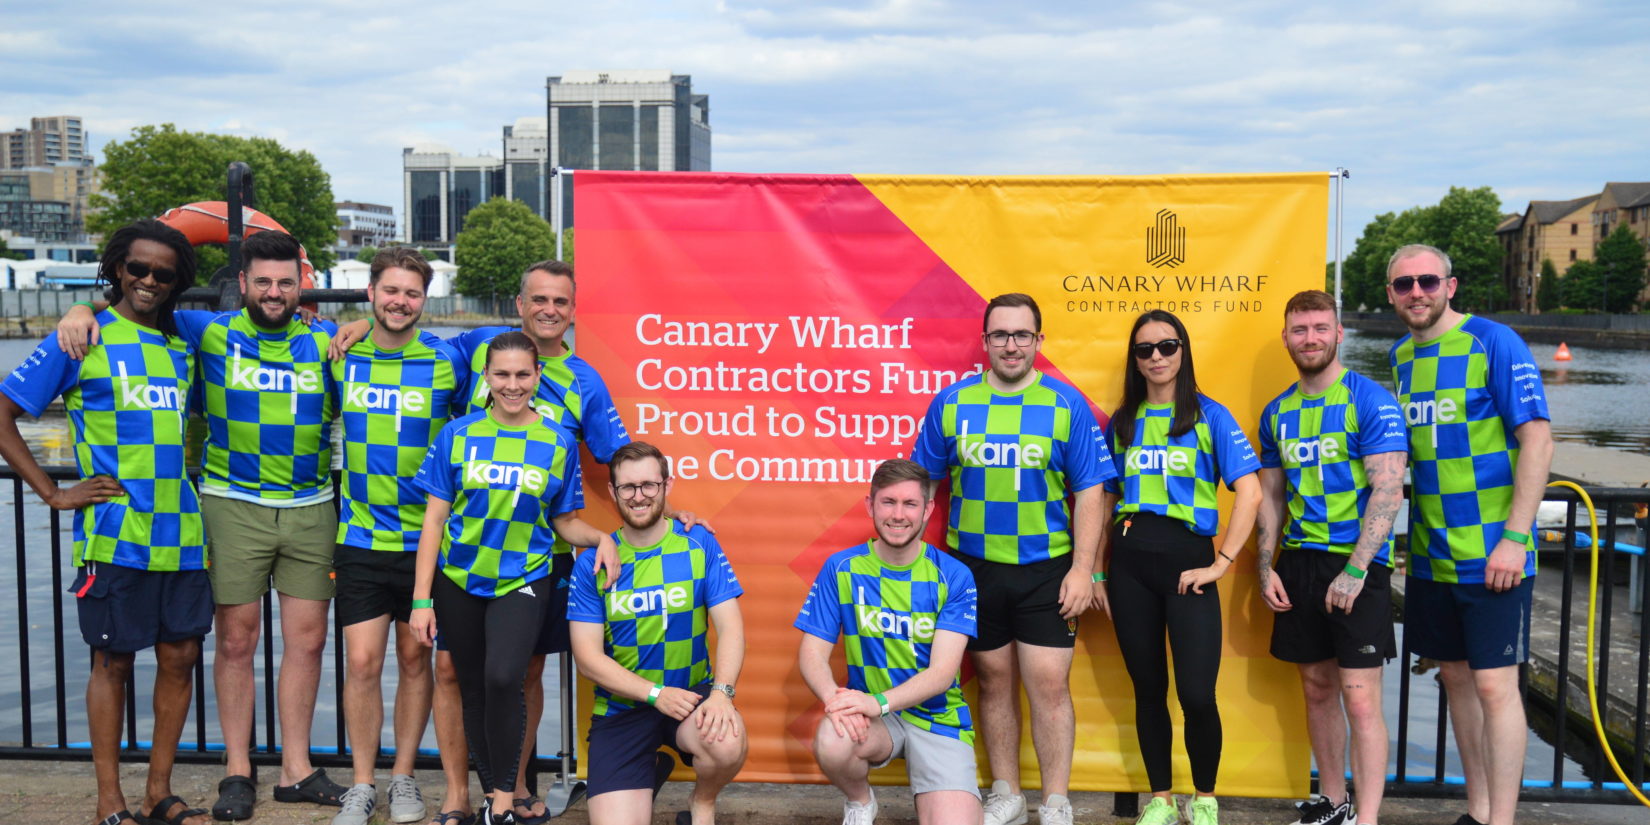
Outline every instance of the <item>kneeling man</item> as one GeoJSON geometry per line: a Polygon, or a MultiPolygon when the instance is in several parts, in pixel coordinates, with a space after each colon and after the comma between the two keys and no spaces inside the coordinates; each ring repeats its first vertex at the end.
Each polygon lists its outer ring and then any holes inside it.
{"type": "Polygon", "coordinates": [[[661,745],[671,745],[697,773],[690,807],[693,825],[713,824],[716,796],[742,767],[748,751],[744,725],[732,702],[744,652],[743,623],[736,599],[743,592],[718,542],[702,525],[687,529],[664,517],[671,481],[666,459],[654,445],[633,441],[617,450],[610,463],[612,492],[624,526],[613,534],[620,556],[619,580],[604,594],[595,574],[594,553],[586,552],[575,561],[568,611],[572,651],[579,671],[596,683],[589,743],[588,786],[591,822],[601,825],[644,825],[652,820],[655,754],[661,745]],[[706,641],[707,614],[718,636],[714,675],[706,641]]]}
{"type": "Polygon", "coordinates": [[[836,553],[825,562],[794,625],[804,633],[798,658],[804,681],[825,704],[826,715],[817,732],[813,751],[822,771],[846,796],[843,825],[870,825],[878,807],[867,780],[869,770],[905,757],[920,823],[978,823],[982,820],[971,717],[960,688],[959,671],[966,643],[976,632],[976,593],[973,575],[965,565],[921,540],[924,526],[934,507],[927,471],[913,461],[894,459],[882,463],[873,475],[867,505],[877,539],[836,553]],[[838,686],[829,660],[840,633],[847,638],[848,687],[838,686]]]}

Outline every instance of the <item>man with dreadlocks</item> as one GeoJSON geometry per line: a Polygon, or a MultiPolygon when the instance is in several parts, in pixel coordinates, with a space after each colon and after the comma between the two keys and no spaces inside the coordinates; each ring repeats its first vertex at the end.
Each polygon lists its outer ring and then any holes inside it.
{"type": "Polygon", "coordinates": [[[195,353],[178,334],[172,313],[181,294],[195,281],[196,257],[185,235],[154,220],[142,220],[118,229],[109,239],[98,273],[109,285],[110,306],[98,315],[102,339],[79,360],[65,353],[52,333],[0,386],[0,454],[52,509],[73,511],[75,594],[82,636],[94,654],[86,695],[97,784],[97,815],[105,825],[131,820],[187,825],[209,825],[210,817],[172,793],[170,782],[175,753],[191,699],[191,674],[214,616],[199,501],[185,468],[185,419],[195,353]],[[155,648],[154,725],[145,797],[136,818],[128,809],[118,780],[124,685],[132,673],[136,651],[155,648]],[[16,419],[23,411],[37,418],[61,395],[73,430],[80,483],[63,489],[44,472],[19,433],[16,419]]]}

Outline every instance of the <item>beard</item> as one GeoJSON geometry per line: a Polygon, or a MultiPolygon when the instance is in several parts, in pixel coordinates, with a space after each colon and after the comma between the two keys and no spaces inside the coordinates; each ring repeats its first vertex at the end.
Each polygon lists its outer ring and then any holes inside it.
{"type": "Polygon", "coordinates": [[[654,526],[662,519],[665,509],[665,503],[661,494],[646,511],[638,515],[633,512],[631,508],[622,504],[618,509],[622,520],[626,526],[638,530],[645,530],[654,526]]]}
{"type": "Polygon", "coordinates": [[[271,317],[263,309],[259,302],[251,302],[246,307],[250,318],[256,326],[272,329],[284,327],[290,322],[296,311],[296,306],[290,306],[286,308],[280,317],[271,317]]]}
{"type": "Polygon", "coordinates": [[[1293,350],[1288,350],[1288,354],[1299,372],[1303,375],[1317,375],[1334,363],[1338,350],[1338,345],[1331,343],[1325,349],[1304,355],[1308,355],[1318,359],[1316,363],[1310,363],[1303,359],[1303,355],[1293,350]]]}

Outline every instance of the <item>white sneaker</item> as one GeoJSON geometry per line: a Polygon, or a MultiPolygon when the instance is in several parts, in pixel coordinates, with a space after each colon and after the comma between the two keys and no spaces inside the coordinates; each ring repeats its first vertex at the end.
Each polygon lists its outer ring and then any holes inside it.
{"type": "Polygon", "coordinates": [[[1065,796],[1055,794],[1047,797],[1038,809],[1039,821],[1042,825],[1073,825],[1073,811],[1069,801],[1065,796]]]}
{"type": "Polygon", "coordinates": [[[1010,794],[1010,784],[1003,780],[995,780],[992,785],[991,791],[984,802],[984,825],[1024,825],[1028,821],[1026,801],[1023,794],[1010,794]]]}
{"type": "Polygon", "coordinates": [[[422,821],[426,812],[425,804],[413,776],[394,774],[387,790],[390,819],[396,823],[410,823],[422,821]]]}
{"type": "Polygon", "coordinates": [[[859,803],[851,801],[844,801],[844,816],[842,825],[873,825],[878,808],[873,788],[869,802],[859,803]]]}
{"type": "Polygon", "coordinates": [[[341,810],[331,819],[332,825],[368,825],[376,806],[376,789],[372,784],[361,783],[351,786],[340,798],[341,810]]]}

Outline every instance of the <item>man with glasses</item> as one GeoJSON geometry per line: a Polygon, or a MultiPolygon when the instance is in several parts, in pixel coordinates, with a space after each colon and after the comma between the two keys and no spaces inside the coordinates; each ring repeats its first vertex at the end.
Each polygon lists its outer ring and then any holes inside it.
{"type": "Polygon", "coordinates": [[[83,639],[93,652],[85,699],[95,772],[97,816],[107,825],[130,821],[203,825],[210,822],[204,810],[192,808],[171,791],[171,772],[191,698],[193,668],[200,658],[202,637],[211,629],[212,605],[199,501],[185,464],[185,422],[195,351],[177,334],[174,308],[182,291],[195,282],[195,252],[183,234],[154,220],[142,220],[111,234],[98,271],[115,303],[96,317],[104,326],[102,341],[71,356],[55,336],[47,337],[0,387],[0,455],[54,510],[73,511],[73,562],[78,571],[72,587],[83,639]],[[155,648],[154,721],[145,794],[134,818],[120,786],[120,752],[125,686],[133,672],[137,650],[155,648]],[[37,418],[61,395],[73,434],[80,483],[62,488],[43,471],[18,431],[17,418],[23,411],[37,418]]]}
{"type": "Polygon", "coordinates": [[[1307,706],[1307,725],[1322,792],[1299,806],[1298,825],[1336,825],[1377,822],[1389,749],[1381,702],[1382,665],[1396,654],[1390,587],[1393,523],[1402,501],[1407,442],[1402,415],[1393,396],[1376,382],[1343,367],[1337,356],[1343,334],[1333,297],[1319,289],[1293,295],[1285,307],[1282,339],[1300,379],[1265,407],[1259,426],[1262,503],[1257,517],[1259,593],[1275,615],[1271,644],[1272,656],[1298,666],[1307,706]],[[1349,721],[1357,805],[1354,811],[1345,776],[1349,721]]]}
{"type": "MultiPolygon", "coordinates": [[[[281,647],[278,695],[282,753],[281,776],[273,791],[274,800],[338,806],[344,789],[309,761],[310,733],[328,624],[328,606],[334,592],[333,556],[337,527],[331,472],[331,423],[334,416],[334,381],[324,357],[333,327],[319,320],[310,326],[294,318],[299,302],[302,248],[292,236],[272,230],[249,235],[241,247],[245,267],[239,276],[245,306],[238,312],[179,311],[175,314],[181,334],[197,350],[207,431],[202,484],[202,511],[212,556],[210,578],[217,609],[213,672],[227,766],[212,813],[219,820],[250,819],[257,793],[249,757],[255,697],[253,662],[261,630],[260,600],[273,584],[280,597],[281,647]]],[[[62,338],[83,344],[97,331],[98,321],[86,307],[75,307],[59,326],[62,338]]]]}
{"type": "Polygon", "coordinates": [[[741,769],[749,747],[744,724],[733,703],[746,645],[738,599],[743,591],[721,547],[704,526],[686,527],[665,517],[672,481],[667,460],[655,446],[634,441],[616,451],[611,460],[611,488],[623,526],[613,534],[620,562],[616,577],[598,570],[594,552],[585,552],[576,560],[567,611],[573,653],[579,670],[596,684],[589,734],[588,784],[590,820],[607,825],[643,825],[651,821],[659,747],[672,746],[697,773],[688,811],[694,825],[714,823],[716,797],[741,769]],[[708,646],[707,628],[716,632],[714,660],[708,646]]]}
{"type": "Polygon", "coordinates": [[[986,306],[981,339],[991,367],[943,389],[931,403],[910,457],[937,479],[951,480],[947,544],[970,569],[978,585],[978,633],[968,644],[979,680],[979,724],[994,781],[983,810],[986,825],[1020,825],[1027,821],[1025,798],[1020,789],[1020,723],[1018,682],[1023,681],[1032,716],[1032,737],[1042,777],[1041,822],[1056,825],[1072,823],[1068,792],[1076,723],[1068,684],[1079,615],[1093,604],[1099,575],[1093,569],[1101,527],[1101,484],[1116,475],[1109,449],[1085,398],[1076,389],[1035,369],[1034,362],[1043,341],[1040,310],[1030,295],[1011,293],[994,297],[986,306]],[[1067,511],[1067,494],[1075,497],[1075,513],[1067,511]]]}
{"type": "Polygon", "coordinates": [[[1530,534],[1546,481],[1553,448],[1549,415],[1539,370],[1525,342],[1506,326],[1450,308],[1457,286],[1447,254],[1433,247],[1414,243],[1396,250],[1387,267],[1387,296],[1411,332],[1394,345],[1389,357],[1408,432],[1412,482],[1408,578],[1405,591],[1405,630],[1415,654],[1439,661],[1468,790],[1468,810],[1456,825],[1510,825],[1514,820],[1528,733],[1518,683],[1518,666],[1527,659],[1535,554],[1530,534]]]}

